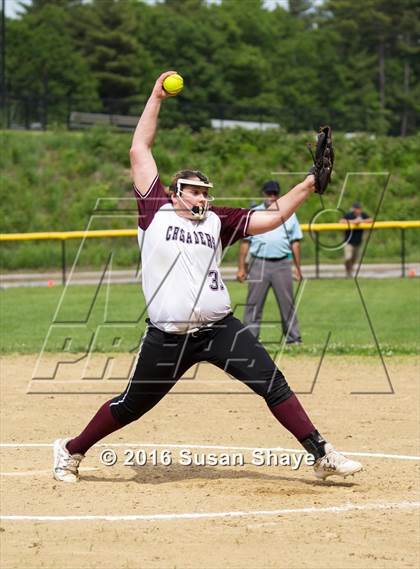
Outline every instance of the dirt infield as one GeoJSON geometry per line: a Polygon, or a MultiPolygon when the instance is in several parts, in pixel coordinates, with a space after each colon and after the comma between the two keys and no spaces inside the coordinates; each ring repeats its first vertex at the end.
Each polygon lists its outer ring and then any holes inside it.
{"type": "MultiPolygon", "coordinates": [[[[65,366],[54,380],[31,381],[36,358],[32,356],[8,356],[1,362],[1,568],[188,568],[205,567],[252,568],[256,567],[285,568],[391,568],[418,567],[419,515],[419,404],[418,367],[414,358],[388,358],[386,364],[395,394],[389,394],[390,386],[378,358],[334,357],[324,359],[315,386],[313,382],[319,362],[314,358],[287,358],[280,365],[293,388],[297,391],[317,427],[342,451],[368,454],[359,458],[366,468],[359,476],[327,484],[314,480],[311,468],[252,464],[254,448],[271,448],[274,461],[292,455],[298,444],[273,418],[262,401],[212,366],[201,366],[194,380],[182,380],[166,399],[139,421],[105,439],[104,446],[92,448],[81,468],[82,482],[74,485],[57,484],[51,477],[51,442],[57,437],[77,434],[108,395],[97,393],[121,391],[126,382],[93,380],[73,382],[79,375],[78,366],[65,366]],[[245,464],[192,466],[181,464],[181,450],[234,461],[234,452],[245,464]],[[107,447],[117,454],[117,463],[110,468],[101,464],[100,453],[107,447]],[[142,451],[132,460],[148,458],[145,466],[123,464],[129,450],[142,451]],[[173,464],[164,466],[169,457],[173,464]]],[[[49,360],[52,368],[57,357],[50,355],[49,360]]]]}

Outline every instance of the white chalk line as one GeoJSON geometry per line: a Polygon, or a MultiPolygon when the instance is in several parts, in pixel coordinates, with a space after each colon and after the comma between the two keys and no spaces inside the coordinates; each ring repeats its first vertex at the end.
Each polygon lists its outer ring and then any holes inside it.
{"type": "MultiPolygon", "coordinates": [[[[242,451],[255,451],[253,450],[292,453],[301,454],[307,452],[302,449],[294,449],[279,447],[257,447],[208,445],[192,444],[172,444],[134,443],[102,443],[94,445],[92,448],[152,448],[175,449],[193,448],[194,449],[213,449],[227,451],[237,450],[242,451]]],[[[420,461],[420,456],[414,455],[406,455],[372,452],[362,452],[340,451],[349,456],[355,456],[375,458],[381,458],[399,460],[407,460],[420,461]]],[[[51,448],[54,443],[0,443],[0,450],[4,448],[10,449],[29,448],[51,448]]]]}
{"type": "Polygon", "coordinates": [[[170,521],[225,518],[238,518],[260,516],[278,516],[294,514],[310,514],[333,513],[338,514],[356,511],[393,510],[410,510],[420,508],[420,502],[398,502],[396,503],[369,503],[360,505],[349,503],[340,506],[320,507],[290,508],[273,510],[239,511],[215,512],[191,513],[173,513],[144,515],[140,514],[128,515],[44,515],[4,515],[0,516],[0,521],[44,521],[48,522],[57,521],[112,521],[126,521],[130,522],[135,521],[170,521]]]}
{"type": "MultiPolygon", "coordinates": [[[[21,477],[41,475],[51,475],[52,471],[51,468],[47,470],[32,470],[26,471],[4,472],[0,472],[0,476],[11,477],[21,477]]],[[[97,467],[82,467],[78,469],[80,472],[95,471],[100,469],[97,467]]]]}

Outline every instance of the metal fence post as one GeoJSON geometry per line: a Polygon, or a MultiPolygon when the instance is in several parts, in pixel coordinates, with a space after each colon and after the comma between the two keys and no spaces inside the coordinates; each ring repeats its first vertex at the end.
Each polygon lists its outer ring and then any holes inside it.
{"type": "Polygon", "coordinates": [[[319,265],[319,233],[317,230],[315,233],[315,276],[318,280],[320,276],[319,265]]]}
{"type": "Polygon", "coordinates": [[[63,286],[66,285],[66,254],[65,243],[65,239],[61,239],[61,247],[62,267],[62,282],[63,286]]]}
{"type": "Polygon", "coordinates": [[[405,263],[405,229],[401,227],[401,277],[405,277],[406,270],[405,263]]]}

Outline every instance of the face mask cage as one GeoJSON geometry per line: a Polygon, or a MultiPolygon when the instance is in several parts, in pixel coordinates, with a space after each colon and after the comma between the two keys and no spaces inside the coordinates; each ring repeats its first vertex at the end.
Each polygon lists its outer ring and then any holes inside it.
{"type": "Polygon", "coordinates": [[[209,189],[213,188],[213,184],[200,181],[183,178],[179,178],[176,183],[176,194],[183,204],[192,214],[196,219],[201,220],[205,217],[208,207],[209,202],[214,200],[214,196],[207,196],[205,205],[201,206],[194,206],[191,208],[187,206],[182,198],[182,185],[195,186],[209,189]]]}

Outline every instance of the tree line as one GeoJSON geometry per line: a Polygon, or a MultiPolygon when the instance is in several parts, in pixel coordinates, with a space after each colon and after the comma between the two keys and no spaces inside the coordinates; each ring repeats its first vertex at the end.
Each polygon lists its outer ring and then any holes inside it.
{"type": "Polygon", "coordinates": [[[165,69],[175,69],[186,78],[183,94],[166,104],[162,120],[167,127],[186,123],[195,130],[208,125],[210,118],[275,121],[290,132],[312,129],[325,122],[344,132],[360,131],[405,136],[417,131],[420,112],[420,4],[418,0],[325,0],[322,4],[307,0],[296,0],[268,9],[262,0],[222,0],[218,3],[201,0],[165,0],[153,3],[135,0],[33,0],[30,6],[22,6],[18,19],[6,19],[4,40],[6,67],[3,98],[12,121],[24,113],[32,120],[47,112],[50,122],[64,122],[70,110],[138,115],[157,75],[165,69]]]}

